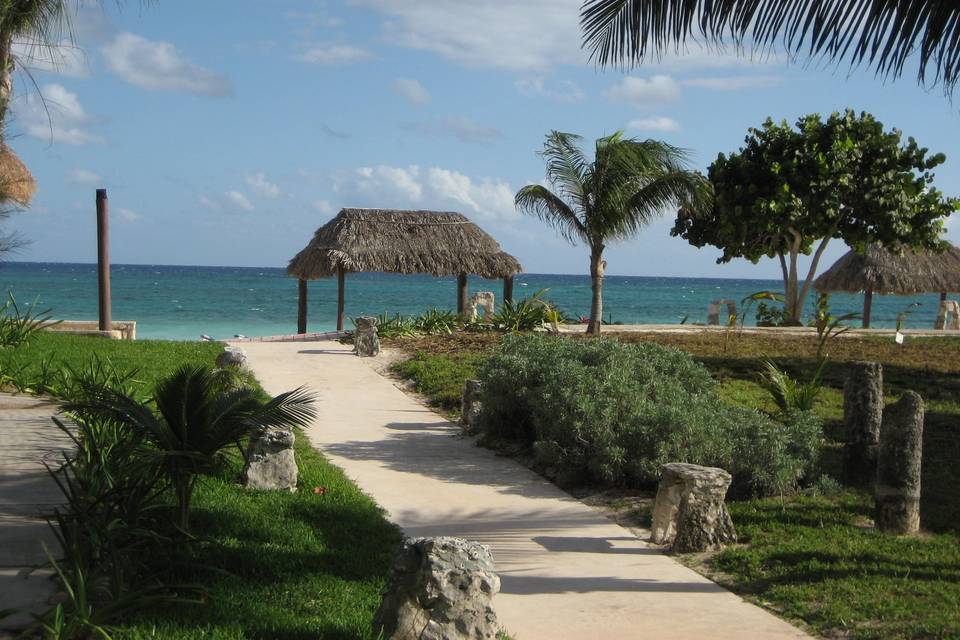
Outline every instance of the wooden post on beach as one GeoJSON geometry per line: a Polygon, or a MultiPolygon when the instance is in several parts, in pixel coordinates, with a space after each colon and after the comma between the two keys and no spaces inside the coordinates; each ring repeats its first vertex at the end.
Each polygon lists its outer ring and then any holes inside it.
{"type": "Polygon", "coordinates": [[[503,303],[512,302],[513,298],[513,292],[514,276],[510,275],[503,278],[503,303]]]}
{"type": "Polygon", "coordinates": [[[107,331],[112,329],[111,299],[109,247],[108,202],[106,189],[96,189],[97,236],[98,250],[99,330],[107,331]]]}
{"type": "Polygon", "coordinates": [[[457,313],[461,315],[465,313],[468,303],[468,282],[466,274],[459,274],[457,281],[458,288],[457,307],[457,313]]]}
{"type": "Polygon", "coordinates": [[[867,289],[864,295],[864,299],[862,319],[862,327],[866,329],[870,327],[873,293],[873,289],[867,289]]]}
{"type": "Polygon", "coordinates": [[[345,273],[342,267],[337,270],[338,286],[337,319],[337,331],[343,331],[344,325],[344,299],[345,277],[345,273]]]}
{"type": "Polygon", "coordinates": [[[307,327],[307,304],[308,298],[307,281],[302,278],[298,280],[298,334],[305,334],[307,327]]]}

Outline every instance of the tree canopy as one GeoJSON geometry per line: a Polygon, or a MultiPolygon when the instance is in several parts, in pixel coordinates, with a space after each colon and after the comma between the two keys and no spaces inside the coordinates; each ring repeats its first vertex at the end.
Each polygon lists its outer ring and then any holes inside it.
{"type": "Polygon", "coordinates": [[[801,117],[794,126],[768,119],[760,129],[750,129],[741,150],[728,156],[720,153],[707,172],[714,191],[714,206],[705,213],[681,209],[672,232],[698,247],[713,245],[723,250],[719,263],[742,257],[755,262],[764,257],[778,257],[784,274],[787,318],[798,323],[809,285],[815,275],[819,260],[830,239],[838,238],[860,252],[873,243],[892,248],[903,246],[937,249],[943,246],[944,219],[958,208],[958,200],[947,198],[933,185],[933,169],[945,161],[943,153],[930,154],[911,137],[902,145],[900,130],[887,131],[871,114],[847,111],[830,115],[825,121],[818,113],[801,117]],[[797,256],[814,253],[802,290],[798,289],[797,256]]]}

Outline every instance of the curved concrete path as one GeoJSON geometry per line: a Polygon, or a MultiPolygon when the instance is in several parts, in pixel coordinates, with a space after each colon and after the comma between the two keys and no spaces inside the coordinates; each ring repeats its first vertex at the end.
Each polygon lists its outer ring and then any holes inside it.
{"type": "Polygon", "coordinates": [[[275,394],[306,384],[319,393],[318,416],[307,432],[312,442],[374,498],[409,536],[454,535],[491,545],[503,588],[493,601],[503,626],[517,640],[625,640],[634,638],[689,639],[803,638],[804,633],[681,565],[516,462],[474,445],[470,440],[458,436],[458,428],[409,397],[343,345],[332,341],[307,343],[244,343],[251,367],[268,392],[275,394]]]}

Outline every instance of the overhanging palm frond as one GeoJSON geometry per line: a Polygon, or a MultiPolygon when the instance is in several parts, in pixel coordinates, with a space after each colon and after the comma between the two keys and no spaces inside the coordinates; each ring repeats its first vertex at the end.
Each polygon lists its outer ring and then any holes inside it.
{"type": "Polygon", "coordinates": [[[613,231],[613,237],[626,238],[635,234],[645,225],[671,208],[683,207],[690,211],[701,212],[709,209],[712,202],[712,190],[709,182],[701,175],[687,170],[677,169],[658,176],[634,192],[627,202],[628,215],[622,216],[620,224],[613,231]]]}
{"type": "Polygon", "coordinates": [[[747,44],[755,50],[769,51],[781,45],[788,52],[840,63],[847,60],[853,68],[864,63],[883,77],[899,77],[912,56],[917,57],[917,80],[924,85],[942,85],[946,94],[951,94],[960,76],[960,3],[955,0],[809,0],[789,2],[781,0],[585,0],[581,10],[583,45],[600,65],[631,65],[675,51],[690,39],[703,37],[708,44],[722,45],[728,42],[738,47],[747,44]]]}
{"type": "Polygon", "coordinates": [[[574,244],[577,240],[588,242],[589,238],[588,231],[583,222],[571,208],[558,196],[542,185],[529,185],[519,190],[515,197],[515,204],[517,208],[524,212],[535,216],[554,227],[568,241],[574,244]]]}
{"type": "Polygon", "coordinates": [[[582,138],[575,134],[552,131],[546,137],[543,150],[540,154],[546,162],[546,176],[557,191],[559,196],[582,206],[587,205],[591,169],[591,163],[578,144],[582,138]]]}

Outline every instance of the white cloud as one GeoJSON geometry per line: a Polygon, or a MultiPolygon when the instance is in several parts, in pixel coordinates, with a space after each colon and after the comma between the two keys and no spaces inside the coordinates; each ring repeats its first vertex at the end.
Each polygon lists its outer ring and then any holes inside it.
{"type": "Polygon", "coordinates": [[[454,137],[464,142],[487,141],[500,137],[501,133],[497,128],[480,124],[467,117],[446,117],[425,122],[406,124],[403,128],[434,136],[454,137]]]}
{"type": "Polygon", "coordinates": [[[101,176],[91,171],[83,169],[73,169],[67,173],[67,182],[72,184],[92,186],[93,185],[99,185],[102,181],[101,176]]]}
{"type": "Polygon", "coordinates": [[[109,70],[125,81],[149,90],[179,92],[211,96],[225,96],[233,93],[232,83],[227,77],[198,66],[185,59],[171,43],[150,40],[132,33],[120,33],[100,49],[109,70]]]}
{"type": "Polygon", "coordinates": [[[517,217],[513,202],[514,191],[506,181],[487,178],[475,179],[453,170],[431,167],[424,172],[416,165],[405,167],[394,167],[382,165],[375,167],[365,167],[341,173],[335,177],[334,189],[342,198],[350,201],[351,206],[394,207],[407,207],[446,210],[450,209],[492,220],[505,220],[517,217]]]}
{"type": "Polygon", "coordinates": [[[245,180],[254,192],[260,195],[271,198],[277,198],[280,194],[280,189],[276,184],[269,181],[263,172],[259,172],[254,174],[249,174],[245,176],[245,180]]]}
{"type": "Polygon", "coordinates": [[[514,85],[518,92],[527,97],[546,97],[562,103],[569,103],[578,102],[585,98],[585,94],[577,84],[570,80],[561,81],[557,86],[551,86],[543,76],[535,76],[515,81],[514,85]]]}
{"type": "Polygon", "coordinates": [[[134,222],[142,218],[141,214],[136,211],[127,208],[119,207],[115,211],[121,220],[128,222],[134,222]]]}
{"type": "Polygon", "coordinates": [[[391,89],[411,102],[417,104],[424,104],[430,101],[431,97],[428,91],[417,80],[408,78],[397,78],[391,85],[391,89]]]}
{"type": "Polygon", "coordinates": [[[219,212],[223,209],[220,204],[206,196],[200,196],[198,199],[199,204],[204,207],[214,212],[219,212]]]}
{"type": "Polygon", "coordinates": [[[28,94],[18,99],[14,104],[14,111],[16,119],[21,125],[26,134],[39,139],[75,145],[105,142],[104,138],[87,130],[85,126],[92,122],[92,118],[86,111],[75,94],[59,84],[53,83],[42,86],[40,94],[28,94]]]}
{"type": "Polygon", "coordinates": [[[756,88],[769,88],[779,85],[783,80],[781,76],[766,75],[744,76],[714,77],[692,78],[681,81],[683,85],[718,91],[735,91],[756,88]]]}
{"type": "Polygon", "coordinates": [[[327,66],[337,66],[360,62],[371,58],[372,54],[366,49],[350,45],[315,45],[295,57],[300,61],[327,66]]]}
{"type": "Polygon", "coordinates": [[[355,4],[373,9],[387,17],[382,27],[389,40],[404,47],[434,52],[468,66],[502,68],[525,71],[547,69],[559,64],[583,64],[588,55],[580,49],[579,11],[581,0],[487,0],[483,2],[451,2],[447,0],[425,0],[398,2],[394,0],[354,0],[355,4]]]}
{"type": "Polygon", "coordinates": [[[237,191],[229,191],[225,193],[225,195],[228,201],[235,206],[245,211],[253,211],[254,207],[247,197],[243,194],[237,191]]]}
{"type": "Polygon", "coordinates": [[[84,51],[67,40],[62,40],[58,45],[47,45],[39,43],[19,41],[13,43],[13,53],[19,64],[32,72],[39,71],[54,73],[70,77],[87,77],[90,73],[90,68],[84,51]]]}
{"type": "Polygon", "coordinates": [[[319,213],[325,215],[329,215],[333,213],[333,207],[329,201],[321,199],[312,202],[313,208],[319,213]]]}
{"type": "Polygon", "coordinates": [[[680,127],[679,123],[672,118],[664,116],[653,116],[655,117],[641,118],[633,120],[628,123],[628,128],[638,130],[648,130],[668,132],[678,131],[680,127]]]}
{"type": "Polygon", "coordinates": [[[681,90],[679,85],[670,75],[654,75],[648,79],[629,76],[622,79],[620,83],[608,90],[605,95],[613,101],[629,103],[638,106],[649,106],[666,104],[679,99],[681,90]]]}

